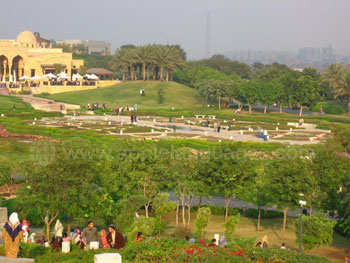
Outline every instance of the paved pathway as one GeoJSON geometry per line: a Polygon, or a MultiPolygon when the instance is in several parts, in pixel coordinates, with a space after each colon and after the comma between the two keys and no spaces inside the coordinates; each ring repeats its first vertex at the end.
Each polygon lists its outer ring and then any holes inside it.
{"type": "MultiPolygon", "coordinates": [[[[225,203],[224,198],[220,197],[213,197],[205,198],[203,197],[201,201],[202,206],[203,205],[214,205],[218,206],[225,207],[225,203]]],[[[253,208],[257,209],[258,207],[240,200],[233,199],[230,204],[229,207],[234,208],[253,208]]],[[[295,209],[297,210],[289,210],[287,214],[290,216],[295,217],[299,215],[300,213],[300,209],[295,209]]],[[[169,192],[169,199],[172,200],[177,201],[178,199],[174,193],[173,192],[169,192]]],[[[263,207],[263,209],[284,212],[274,207],[263,207]]],[[[198,205],[199,201],[199,197],[198,196],[194,198],[194,203],[193,201],[194,206],[198,205]]]]}
{"type": "Polygon", "coordinates": [[[34,109],[38,110],[47,111],[60,111],[65,114],[67,109],[68,110],[80,109],[80,106],[78,105],[64,103],[56,102],[53,100],[43,98],[35,97],[31,95],[14,95],[23,99],[23,101],[30,103],[34,109]]]}
{"type": "MultiPolygon", "coordinates": [[[[308,141],[275,140],[271,139],[268,141],[264,141],[264,140],[253,135],[245,135],[244,132],[248,132],[243,130],[243,135],[240,134],[240,131],[231,131],[221,130],[220,133],[214,132],[212,128],[190,125],[182,123],[158,122],[156,121],[157,117],[153,122],[154,117],[149,120],[138,120],[136,125],[140,126],[153,128],[155,129],[159,128],[168,129],[170,133],[173,131],[172,127],[176,125],[176,133],[183,134],[189,134],[194,135],[207,136],[211,137],[218,138],[218,140],[223,139],[237,141],[269,142],[268,143],[274,142],[294,144],[295,145],[316,144],[320,142],[318,140],[308,141]]],[[[67,119],[84,120],[107,120],[120,122],[123,121],[126,125],[131,123],[129,116],[100,116],[94,115],[92,116],[66,116],[67,119]]],[[[307,129],[303,131],[316,131],[322,133],[326,131],[313,128],[309,130],[307,129]]]]}

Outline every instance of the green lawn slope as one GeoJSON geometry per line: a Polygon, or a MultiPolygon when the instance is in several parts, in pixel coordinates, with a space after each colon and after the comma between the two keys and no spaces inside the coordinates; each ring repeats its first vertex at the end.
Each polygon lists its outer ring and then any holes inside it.
{"type": "Polygon", "coordinates": [[[120,106],[126,107],[127,105],[131,106],[138,104],[139,108],[167,108],[171,107],[182,108],[197,107],[201,105],[201,102],[197,91],[193,89],[175,82],[143,81],[134,81],[132,82],[126,82],[115,86],[83,91],[78,91],[61,93],[49,95],[44,95],[45,98],[49,98],[57,101],[76,104],[83,106],[88,103],[97,102],[106,102],[109,108],[120,106]],[[158,97],[158,89],[163,88],[163,93],[164,99],[162,104],[159,104],[158,97]],[[140,89],[144,89],[146,96],[140,96],[140,89]]]}
{"type": "Polygon", "coordinates": [[[29,111],[33,109],[29,104],[24,102],[22,99],[15,97],[0,95],[0,112],[2,113],[6,113],[10,111],[12,112],[15,105],[17,111],[29,111]]]}

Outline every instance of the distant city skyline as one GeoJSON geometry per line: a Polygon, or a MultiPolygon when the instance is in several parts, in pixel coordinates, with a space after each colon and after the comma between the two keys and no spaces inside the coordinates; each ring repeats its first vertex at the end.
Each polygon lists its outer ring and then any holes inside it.
{"type": "Polygon", "coordinates": [[[139,45],[152,43],[167,44],[180,44],[186,51],[189,59],[197,59],[204,58],[206,53],[206,45],[207,13],[210,12],[210,39],[208,43],[210,50],[210,54],[221,53],[237,50],[284,50],[297,52],[299,48],[308,47],[320,47],[331,44],[336,48],[338,54],[347,55],[350,50],[350,34],[347,34],[350,22],[347,18],[350,7],[350,1],[346,0],[248,0],[151,0],[147,1],[139,0],[130,1],[114,0],[73,0],[48,1],[40,0],[2,0],[1,6],[4,11],[0,17],[0,39],[15,38],[20,31],[27,30],[40,32],[43,37],[61,40],[71,39],[108,41],[112,44],[112,51],[124,44],[132,44],[139,45]]]}

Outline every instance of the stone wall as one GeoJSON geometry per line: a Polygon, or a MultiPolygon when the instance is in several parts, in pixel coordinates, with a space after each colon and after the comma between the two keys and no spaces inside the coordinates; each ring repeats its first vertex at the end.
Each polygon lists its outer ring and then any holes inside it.
{"type": "MultiPolygon", "coordinates": [[[[5,223],[6,223],[8,219],[8,215],[7,208],[5,207],[0,207],[0,236],[2,235],[3,227],[5,223]]],[[[2,240],[0,241],[1,243],[2,241],[2,240]]],[[[0,261],[1,263],[3,262],[1,261],[0,261]]]]}
{"type": "Polygon", "coordinates": [[[3,263],[32,263],[36,261],[34,259],[24,258],[8,258],[0,256],[0,262],[3,263]]]}

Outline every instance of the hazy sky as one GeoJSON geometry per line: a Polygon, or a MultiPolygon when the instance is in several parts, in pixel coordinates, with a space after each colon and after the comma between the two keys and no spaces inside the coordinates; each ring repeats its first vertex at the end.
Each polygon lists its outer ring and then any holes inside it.
{"type": "Polygon", "coordinates": [[[39,31],[43,37],[48,38],[60,39],[105,40],[111,42],[113,49],[128,43],[137,44],[158,43],[181,44],[188,54],[188,58],[201,58],[205,56],[206,12],[210,11],[211,23],[211,37],[210,46],[211,54],[244,49],[261,50],[294,50],[306,46],[319,47],[328,44],[333,44],[337,51],[347,54],[350,50],[350,19],[348,18],[350,9],[350,0],[129,0],[0,0],[1,14],[0,19],[0,39],[15,38],[20,31],[24,30],[39,31]]]}

